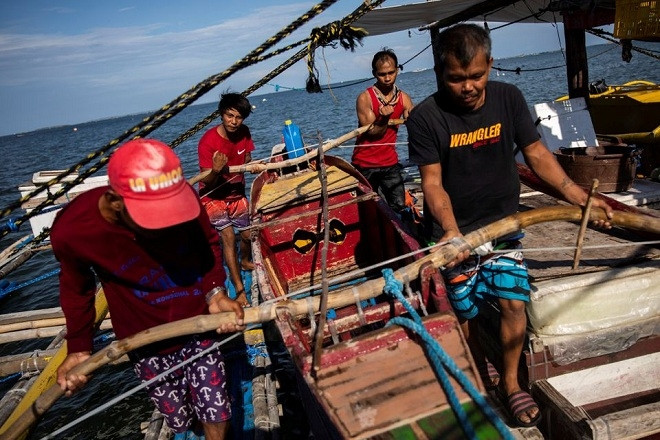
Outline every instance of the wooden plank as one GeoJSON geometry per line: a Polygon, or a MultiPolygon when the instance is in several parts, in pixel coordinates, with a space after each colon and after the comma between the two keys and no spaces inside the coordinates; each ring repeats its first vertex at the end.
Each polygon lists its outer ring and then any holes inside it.
{"type": "Polygon", "coordinates": [[[604,400],[655,389],[658,387],[658,380],[660,376],[660,353],[653,353],[646,355],[610,364],[599,366],[554,377],[547,381],[574,406],[580,406],[604,400]]]}
{"type": "Polygon", "coordinates": [[[545,379],[562,374],[570,372],[632,358],[653,352],[660,352],[660,336],[651,336],[638,341],[630,347],[624,350],[600,356],[588,358],[564,365],[560,365],[554,362],[548,347],[544,347],[544,352],[531,353],[527,350],[524,351],[529,379],[530,383],[540,379],[545,379]]]}
{"type": "Polygon", "coordinates": [[[660,402],[653,403],[606,415],[593,420],[586,420],[592,431],[592,438],[597,439],[603,438],[616,439],[649,438],[647,436],[660,433],[660,402]]]}
{"type": "MultiPolygon", "coordinates": [[[[329,413],[346,438],[365,438],[396,426],[402,426],[447,408],[446,396],[440,385],[421,345],[407,336],[405,331],[399,328],[389,328],[329,348],[324,356],[332,358],[335,351],[338,358],[344,353],[346,360],[327,366],[324,359],[314,385],[329,413]]],[[[424,321],[442,320],[445,325],[432,327],[430,331],[447,353],[475,386],[483,392],[482,386],[454,317],[450,316],[437,316],[424,321]]],[[[451,381],[459,400],[464,402],[470,399],[452,377],[451,381]]]]}
{"type": "Polygon", "coordinates": [[[585,411],[578,407],[577,408],[572,405],[550,384],[545,380],[541,380],[533,383],[531,389],[532,396],[543,410],[543,417],[540,422],[542,425],[541,430],[547,433],[551,433],[551,437],[564,440],[588,438],[586,426],[582,422],[589,417],[585,411]]]}
{"type": "MultiPolygon", "coordinates": [[[[264,212],[268,212],[309,199],[321,197],[321,185],[317,173],[302,173],[291,177],[281,178],[270,183],[265,184],[258,201],[256,205],[256,211],[264,212]]],[[[359,183],[357,179],[344,171],[334,166],[331,166],[326,169],[328,194],[332,194],[348,188],[356,187],[359,183]]]]}

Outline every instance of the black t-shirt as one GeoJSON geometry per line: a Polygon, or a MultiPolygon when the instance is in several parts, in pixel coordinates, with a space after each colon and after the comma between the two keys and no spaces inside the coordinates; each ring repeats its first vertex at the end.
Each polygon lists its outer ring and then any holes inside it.
{"type": "MultiPolygon", "coordinates": [[[[451,200],[454,214],[461,232],[465,234],[516,212],[518,207],[520,184],[515,162],[515,144],[522,149],[535,142],[540,138],[522,93],[513,85],[489,81],[486,87],[486,97],[484,105],[477,110],[467,112],[457,108],[439,91],[427,98],[413,109],[406,123],[409,142],[409,160],[418,165],[426,165],[440,162],[442,169],[442,183],[451,200]]],[[[439,238],[437,231],[433,238],[439,238]]]]}

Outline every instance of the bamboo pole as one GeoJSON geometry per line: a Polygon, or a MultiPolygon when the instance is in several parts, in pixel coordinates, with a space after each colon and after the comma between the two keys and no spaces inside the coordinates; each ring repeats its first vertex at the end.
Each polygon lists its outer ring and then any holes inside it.
{"type": "Polygon", "coordinates": [[[585,233],[589,218],[591,208],[594,196],[596,194],[596,190],[598,186],[598,179],[593,179],[593,181],[589,192],[587,201],[584,210],[584,214],[580,226],[578,233],[572,269],[576,270],[578,266],[582,251],[582,247],[585,233]]]}
{"type": "MultiPolygon", "coordinates": [[[[256,161],[246,164],[238,166],[229,166],[227,170],[231,173],[246,172],[256,173],[268,170],[274,170],[296,165],[303,162],[313,159],[317,156],[317,148],[299,157],[278,162],[274,162],[266,164],[256,161]]],[[[347,141],[356,137],[372,128],[373,124],[360,127],[344,134],[337,138],[325,142],[321,148],[324,153],[331,149],[340,145],[347,141]]],[[[187,183],[194,185],[206,177],[211,171],[210,169],[204,171],[189,179],[187,183]]],[[[390,125],[399,125],[405,121],[402,119],[393,119],[387,122],[390,125]]]]}
{"type": "MultiPolygon", "coordinates": [[[[56,336],[64,328],[64,324],[61,325],[49,326],[38,328],[32,328],[24,330],[11,331],[4,333],[0,333],[0,344],[30,339],[36,339],[52,337],[56,336]]],[[[113,328],[110,319],[104,319],[100,326],[100,330],[107,330],[113,328]]]]}
{"type": "MultiPolygon", "coordinates": [[[[399,280],[416,278],[422,266],[429,262],[436,267],[441,267],[454,260],[459,253],[471,250],[487,242],[535,224],[552,221],[564,221],[579,222],[584,214],[579,206],[551,206],[517,213],[500,220],[440,246],[436,251],[394,272],[394,276],[399,280]]],[[[197,316],[158,326],[112,343],[107,347],[95,353],[88,359],[73,369],[71,373],[88,375],[101,366],[117,359],[130,351],[151,343],[178,336],[188,335],[215,330],[225,323],[235,323],[236,317],[232,311],[210,315],[197,316]]],[[[259,306],[245,309],[244,322],[247,325],[265,322],[276,319],[277,310],[284,309],[292,316],[307,316],[310,304],[315,311],[319,310],[320,297],[316,296],[310,298],[280,301],[276,303],[266,303],[259,306]]],[[[53,385],[48,389],[0,435],[0,440],[15,440],[36,421],[64,393],[58,385],[53,385]]],[[[646,215],[615,211],[612,219],[608,219],[604,211],[600,208],[592,210],[589,217],[590,221],[607,220],[613,225],[636,230],[643,230],[660,236],[660,219],[646,215]]],[[[384,279],[373,279],[355,287],[338,291],[328,297],[328,308],[343,307],[355,303],[357,293],[357,300],[366,300],[380,295],[384,286],[384,279]]]]}
{"type": "Polygon", "coordinates": [[[54,307],[52,308],[40,309],[28,311],[17,312],[0,315],[0,325],[4,325],[33,320],[56,318],[60,318],[64,316],[61,307],[54,307]]]}
{"type": "Polygon", "coordinates": [[[65,325],[65,317],[57,317],[55,318],[51,318],[11,323],[12,324],[0,324],[0,334],[15,332],[21,330],[37,329],[39,328],[61,326],[65,325]]]}
{"type": "Polygon", "coordinates": [[[20,238],[3,250],[0,254],[0,266],[4,265],[3,260],[10,257],[13,253],[15,249],[26,244],[33,238],[31,235],[27,235],[20,238]]]}
{"type": "Polygon", "coordinates": [[[51,348],[50,350],[42,350],[35,352],[24,353],[0,357],[0,377],[8,376],[15,373],[38,372],[43,369],[51,357],[55,354],[56,350],[51,348]]]}

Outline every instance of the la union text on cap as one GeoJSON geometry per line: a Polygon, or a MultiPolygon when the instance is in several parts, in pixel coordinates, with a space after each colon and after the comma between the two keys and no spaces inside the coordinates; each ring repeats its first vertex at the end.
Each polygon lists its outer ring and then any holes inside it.
{"type": "Polygon", "coordinates": [[[160,229],[195,219],[199,216],[200,206],[196,192],[187,182],[183,174],[180,160],[170,147],[164,143],[153,139],[136,139],[125,143],[114,152],[108,164],[108,174],[110,186],[123,198],[127,210],[132,219],[140,226],[147,229],[160,229]]]}

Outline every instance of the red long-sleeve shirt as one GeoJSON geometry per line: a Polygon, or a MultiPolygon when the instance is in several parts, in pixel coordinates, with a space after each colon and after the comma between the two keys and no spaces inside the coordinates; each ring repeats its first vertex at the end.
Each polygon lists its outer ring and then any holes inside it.
{"type": "Polygon", "coordinates": [[[108,188],[100,187],[89,191],[77,197],[59,213],[51,231],[51,240],[54,253],[60,264],[60,302],[66,318],[69,353],[92,350],[96,274],[102,285],[107,299],[114,331],[118,338],[124,338],[154,326],[202,314],[209,313],[204,294],[217,286],[223,286],[226,278],[217,232],[212,228],[203,208],[196,220],[162,230],[152,237],[139,236],[123,226],[111,223],[102,217],[98,205],[99,199],[108,188]]]}

